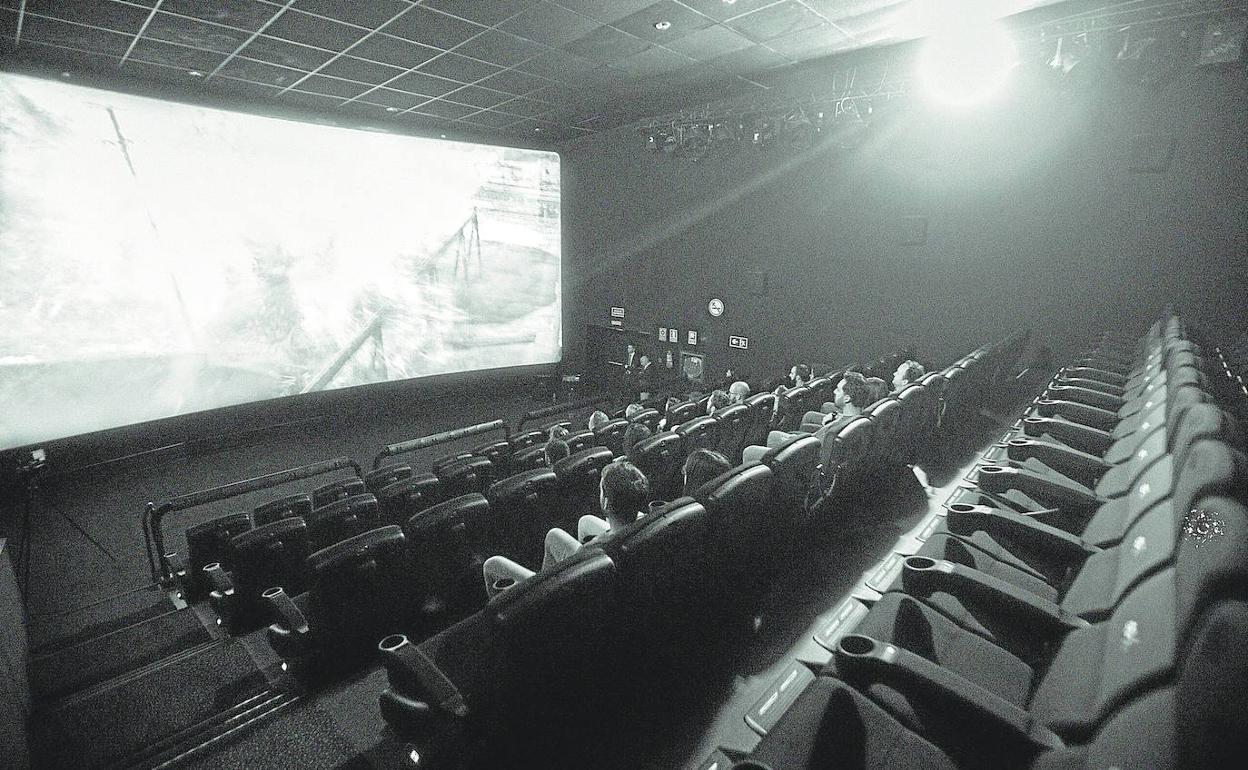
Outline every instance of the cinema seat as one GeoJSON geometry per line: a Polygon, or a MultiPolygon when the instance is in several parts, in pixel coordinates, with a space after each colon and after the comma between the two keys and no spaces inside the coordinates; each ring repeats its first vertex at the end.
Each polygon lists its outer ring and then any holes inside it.
{"type": "Polygon", "coordinates": [[[510,472],[510,463],[513,452],[511,443],[505,440],[499,440],[479,445],[471,450],[472,454],[489,459],[493,466],[492,474],[494,478],[503,478],[510,472]]]}
{"type": "Polygon", "coordinates": [[[592,447],[577,452],[557,462],[553,468],[559,480],[561,499],[557,526],[571,533],[576,531],[576,524],[582,514],[600,515],[599,486],[602,469],[614,460],[612,453],[604,447],[592,447]]]}
{"type": "Polygon", "coordinates": [[[657,431],[659,422],[662,420],[662,415],[657,409],[649,408],[641,411],[634,415],[630,422],[637,423],[645,425],[653,432],[657,431]]]}
{"type": "Polygon", "coordinates": [[[432,462],[430,468],[432,472],[440,477],[445,469],[449,466],[456,464],[460,461],[473,458],[475,455],[468,451],[462,451],[440,457],[432,462]]]}
{"type": "Polygon", "coordinates": [[[682,468],[686,457],[685,437],[673,430],[668,430],[640,441],[635,445],[629,458],[647,478],[650,484],[650,495],[652,500],[672,500],[681,494],[683,486],[682,468]]]}
{"type": "Polygon", "coordinates": [[[778,398],[777,413],[778,430],[791,431],[799,428],[803,416],[806,412],[814,410],[822,401],[816,403],[811,400],[809,387],[802,386],[789,389],[784,395],[778,398]]]}
{"type": "Polygon", "coordinates": [[[825,437],[821,450],[821,471],[820,488],[824,496],[844,494],[855,494],[859,491],[865,468],[869,467],[872,447],[874,441],[873,424],[868,417],[856,417],[843,426],[832,436],[825,437]]]}
{"type": "Polygon", "coordinates": [[[742,446],[758,445],[762,446],[766,444],[767,435],[771,429],[776,409],[777,397],[770,393],[761,393],[746,398],[744,404],[750,411],[750,423],[742,446]]]}
{"type": "Polygon", "coordinates": [[[493,542],[488,500],[482,494],[474,493],[445,501],[413,515],[402,525],[408,544],[411,577],[425,589],[424,613],[429,616],[456,619],[481,607],[487,601],[480,568],[486,559],[498,551],[493,542]]]}
{"type": "Polygon", "coordinates": [[[312,511],[313,507],[311,496],[307,494],[297,494],[270,501],[254,508],[252,518],[256,526],[263,526],[283,518],[307,516],[312,511]]]}
{"type": "Polygon", "coordinates": [[[513,473],[545,467],[546,462],[544,445],[537,445],[519,451],[512,456],[511,461],[511,469],[513,473]]]}
{"type": "Polygon", "coordinates": [[[546,434],[540,430],[530,430],[513,435],[509,441],[512,453],[537,445],[544,443],[546,440],[546,434]]]}
{"type": "Polygon", "coordinates": [[[305,591],[307,578],[305,561],[311,551],[308,526],[301,517],[279,519],[269,524],[239,534],[231,541],[232,563],[228,570],[207,571],[206,576],[214,586],[209,600],[227,628],[236,632],[244,632],[264,625],[269,619],[262,593],[270,587],[281,586],[293,594],[305,591]]]}
{"type": "Polygon", "coordinates": [[[216,562],[224,564],[227,569],[232,565],[234,554],[231,546],[232,538],[253,528],[252,519],[246,512],[236,512],[194,525],[186,530],[187,554],[187,569],[184,581],[189,599],[194,600],[203,597],[210,589],[203,571],[205,565],[216,562]]]}
{"type": "Polygon", "coordinates": [[[357,495],[367,493],[367,489],[362,478],[353,477],[328,483],[317,488],[311,494],[312,505],[314,509],[325,507],[331,503],[357,495]]]}
{"type": "Polygon", "coordinates": [[[406,464],[397,464],[384,466],[374,469],[364,475],[364,480],[367,490],[376,494],[386,487],[413,476],[414,472],[411,466],[406,464]]]}
{"type": "Polygon", "coordinates": [[[873,424],[874,438],[871,449],[872,461],[883,466],[894,463],[899,459],[900,430],[902,413],[900,400],[890,396],[875,402],[863,410],[863,416],[870,418],[873,424]]]}
{"type": "Polygon", "coordinates": [[[744,404],[734,404],[719,410],[714,417],[718,422],[718,442],[717,449],[727,457],[731,463],[738,463],[741,458],[741,452],[745,445],[745,441],[750,428],[751,416],[749,407],[744,404]]]}
{"type": "Polygon", "coordinates": [[[534,569],[542,564],[544,537],[549,529],[561,523],[557,514],[561,490],[561,484],[555,471],[549,468],[540,468],[521,472],[492,484],[486,493],[495,545],[499,547],[499,554],[534,569]]]}
{"type": "Polygon", "coordinates": [[[668,411],[665,426],[669,430],[694,418],[702,414],[696,402],[686,401],[675,405],[668,411]]]}
{"type": "Polygon", "coordinates": [[[431,473],[418,473],[387,486],[377,492],[377,497],[382,519],[386,524],[401,524],[419,512],[445,500],[441,479],[431,473]]]}
{"type": "Polygon", "coordinates": [[[486,457],[468,456],[449,463],[435,471],[442,484],[443,493],[447,499],[474,492],[483,492],[493,480],[493,464],[486,457]]]}
{"type": "Polygon", "coordinates": [[[704,484],[694,495],[707,511],[710,527],[706,551],[706,585],[708,606],[713,612],[725,611],[731,619],[750,613],[761,596],[773,571],[773,560],[779,556],[774,547],[778,529],[785,523],[777,514],[772,471],[766,465],[754,464],[735,468],[704,484]]]}
{"type": "Polygon", "coordinates": [[[718,420],[711,416],[700,416],[695,418],[676,427],[675,432],[682,437],[684,443],[683,452],[687,455],[697,449],[701,448],[717,450],[719,445],[719,429],[718,420]]]}
{"type": "Polygon", "coordinates": [[[363,493],[340,499],[328,505],[315,509],[306,519],[313,550],[321,549],[380,526],[380,509],[376,497],[370,493],[363,493]]]}
{"type": "Polygon", "coordinates": [[[563,439],[568,446],[571,454],[574,454],[588,448],[595,446],[595,435],[593,431],[587,430],[584,430],[571,433],[563,439]]]}
{"type": "Polygon", "coordinates": [[[608,421],[595,430],[595,445],[604,446],[611,450],[614,455],[619,456],[622,452],[623,435],[629,424],[627,420],[621,418],[608,421]]]}
{"type": "MultiPolygon", "coordinates": [[[[772,469],[774,502],[781,527],[795,528],[809,505],[816,498],[821,444],[816,437],[805,435],[795,435],[778,446],[767,449],[760,461],[772,469]]],[[[794,528],[790,535],[798,536],[794,528]]]]}
{"type": "Polygon", "coordinates": [[[406,539],[400,526],[388,525],[356,536],[309,555],[306,561],[310,584],[306,593],[295,598],[283,590],[267,590],[264,595],[275,621],[266,631],[271,645],[280,656],[294,665],[296,675],[352,668],[375,655],[376,640],[392,633],[409,631],[424,604],[409,569],[406,539]]]}

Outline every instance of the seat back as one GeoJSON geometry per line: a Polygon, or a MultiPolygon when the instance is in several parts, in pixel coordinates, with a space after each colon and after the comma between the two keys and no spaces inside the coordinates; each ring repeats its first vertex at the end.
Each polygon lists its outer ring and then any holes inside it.
{"type": "Polygon", "coordinates": [[[305,494],[295,494],[270,501],[260,505],[253,509],[252,520],[256,526],[263,526],[283,518],[298,517],[304,517],[312,511],[313,507],[311,495],[305,494]]]}
{"type": "Polygon", "coordinates": [[[369,492],[338,500],[321,508],[317,508],[307,517],[308,531],[313,549],[320,549],[380,526],[380,509],[376,497],[369,492]]]}
{"type": "Polygon", "coordinates": [[[268,588],[279,586],[292,596],[302,593],[307,587],[306,559],[311,551],[308,527],[304,519],[296,517],[282,519],[237,535],[230,543],[236,558],[232,574],[240,610],[235,617],[240,627],[249,627],[264,621],[266,614],[262,606],[261,593],[268,588]]]}
{"type": "Polygon", "coordinates": [[[657,430],[658,425],[662,418],[662,414],[657,409],[644,409],[633,416],[631,422],[645,425],[650,429],[652,433],[657,430]]]}
{"type": "Polygon", "coordinates": [[[814,410],[822,401],[817,404],[812,404],[810,397],[811,390],[807,387],[803,386],[790,389],[778,399],[778,418],[780,430],[793,430],[799,427],[801,419],[806,412],[814,410]]]}
{"type": "Polygon", "coordinates": [[[520,472],[491,485],[486,495],[489,502],[494,542],[500,549],[500,554],[535,569],[541,564],[546,532],[558,522],[553,512],[557,507],[560,491],[559,479],[553,469],[539,468],[520,472]]]}
{"type": "Polygon", "coordinates": [[[510,468],[512,473],[517,473],[522,471],[545,467],[545,445],[536,445],[519,451],[512,455],[510,468]]]}
{"type": "Polygon", "coordinates": [[[484,492],[493,479],[493,464],[486,457],[468,456],[447,464],[435,472],[441,481],[444,495],[448,498],[476,492],[484,492]]]}
{"type": "Polygon", "coordinates": [[[558,521],[556,525],[574,534],[579,517],[586,514],[601,515],[599,496],[599,485],[602,469],[615,459],[610,450],[604,447],[592,447],[580,451],[557,462],[553,468],[559,480],[560,490],[560,501],[558,521]]]}
{"type": "Polygon", "coordinates": [[[868,462],[873,441],[873,425],[870,419],[865,417],[856,417],[840,428],[834,436],[825,437],[821,452],[821,475],[820,486],[825,495],[837,489],[852,485],[858,481],[862,467],[868,462]]]}
{"type": "Polygon", "coordinates": [[[380,490],[377,495],[383,521],[387,523],[402,523],[420,511],[440,502],[445,498],[440,480],[433,473],[419,473],[398,481],[387,486],[380,490]]]}
{"type": "Polygon", "coordinates": [[[720,410],[716,413],[715,418],[718,422],[718,450],[722,453],[734,464],[740,461],[742,451],[750,425],[750,409],[744,404],[734,404],[720,410]]]}
{"type": "Polygon", "coordinates": [[[863,411],[864,415],[872,420],[874,429],[873,453],[877,461],[884,462],[892,461],[899,455],[898,444],[898,435],[901,417],[901,404],[898,399],[890,396],[876,402],[863,411]]]}
{"type": "Polygon", "coordinates": [[[652,500],[672,500],[680,494],[683,483],[681,471],[686,456],[684,436],[671,429],[637,442],[629,458],[650,481],[650,495],[652,500]]]}
{"type": "Polygon", "coordinates": [[[447,500],[415,514],[402,525],[407,541],[412,573],[424,588],[427,598],[425,612],[447,619],[457,618],[484,605],[487,598],[480,569],[485,560],[495,552],[491,537],[489,505],[484,495],[474,493],[447,500]]]}
{"type": "Polygon", "coordinates": [[[765,445],[767,436],[772,424],[776,409],[777,397],[770,393],[761,393],[747,398],[744,403],[750,411],[750,421],[746,436],[743,442],[743,446],[757,445],[761,446],[765,445]]]}
{"type": "Polygon", "coordinates": [[[324,507],[334,502],[367,492],[363,479],[359,477],[346,478],[328,483],[317,488],[311,493],[312,509],[324,507]]]}
{"type": "Polygon", "coordinates": [[[796,435],[777,447],[769,449],[763,456],[762,462],[771,468],[773,474],[775,502],[783,523],[777,522],[777,526],[788,526],[806,506],[817,484],[821,442],[812,435],[796,435]]]}
{"type": "Polygon", "coordinates": [[[413,476],[414,472],[411,466],[406,464],[396,464],[383,466],[368,472],[364,475],[364,482],[367,490],[375,494],[379,493],[383,488],[413,476]]]}
{"type": "Polygon", "coordinates": [[[675,432],[681,436],[684,442],[684,454],[688,454],[698,448],[704,448],[714,450],[718,448],[718,420],[711,416],[701,416],[693,419],[676,427],[675,432]]]}
{"type": "Polygon", "coordinates": [[[422,606],[415,581],[409,571],[405,537],[399,525],[388,525],[361,534],[310,554],[306,560],[311,581],[309,596],[316,636],[324,660],[330,664],[350,665],[374,654],[377,640],[389,634],[402,632],[422,606]]]}
{"type": "Polygon", "coordinates": [[[698,491],[696,497],[706,510],[709,518],[710,532],[707,548],[707,583],[719,595],[710,602],[732,612],[751,609],[760,597],[772,570],[770,559],[778,555],[770,550],[776,525],[772,470],[764,464],[753,464],[735,468],[706,483],[698,491]]]}
{"type": "Polygon", "coordinates": [[[528,430],[512,436],[509,442],[512,453],[537,445],[542,444],[546,441],[546,434],[540,430],[528,430]]]}
{"type": "Polygon", "coordinates": [[[231,544],[234,537],[253,528],[252,518],[246,512],[236,512],[194,525],[186,530],[187,554],[187,588],[193,600],[206,594],[209,588],[204,578],[202,569],[205,565],[215,562],[222,563],[227,570],[232,566],[234,555],[231,544]]]}
{"type": "Polygon", "coordinates": [[[587,429],[569,434],[564,440],[567,444],[571,453],[574,454],[585,449],[595,446],[595,432],[587,429]]]}
{"type": "Polygon", "coordinates": [[[686,401],[674,405],[668,413],[667,420],[664,427],[671,429],[700,415],[701,413],[696,402],[690,401],[686,401]]]}
{"type": "Polygon", "coordinates": [[[471,450],[473,454],[490,460],[493,466],[493,476],[500,479],[509,472],[511,456],[513,452],[511,444],[505,440],[498,440],[479,445],[471,450]]]}
{"type": "Polygon", "coordinates": [[[431,464],[430,469],[435,475],[442,476],[442,472],[448,467],[460,461],[474,456],[470,451],[461,451],[452,454],[443,456],[435,460],[431,464]]]}
{"type": "Polygon", "coordinates": [[[622,447],[623,435],[629,424],[627,420],[621,418],[611,420],[599,427],[595,432],[595,445],[604,446],[611,450],[614,455],[622,455],[622,447]]]}

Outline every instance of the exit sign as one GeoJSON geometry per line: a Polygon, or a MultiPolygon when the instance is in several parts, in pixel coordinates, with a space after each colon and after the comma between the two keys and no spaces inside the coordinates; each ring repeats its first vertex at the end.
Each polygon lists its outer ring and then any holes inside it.
{"type": "Polygon", "coordinates": [[[621,319],[625,317],[625,311],[624,307],[612,306],[610,312],[611,318],[617,318],[621,319]]]}
{"type": "Polygon", "coordinates": [[[742,336],[729,336],[729,347],[731,348],[743,350],[748,349],[748,337],[742,336]]]}

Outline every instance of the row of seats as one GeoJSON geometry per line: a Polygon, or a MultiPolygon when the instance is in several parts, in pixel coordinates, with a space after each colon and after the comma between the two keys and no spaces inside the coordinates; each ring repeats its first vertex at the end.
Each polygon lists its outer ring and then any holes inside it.
{"type": "MultiPolygon", "coordinates": [[[[758,602],[783,562],[787,544],[806,505],[810,478],[818,478],[817,439],[801,435],[762,462],[738,466],[699,488],[693,496],[676,498],[604,542],[592,542],[572,556],[497,594],[480,610],[420,643],[398,634],[381,642],[390,684],[379,700],[388,724],[418,745],[422,755],[451,755],[475,745],[518,747],[536,745],[535,733],[550,734],[579,724],[577,715],[592,717],[599,698],[612,699],[625,688],[655,682],[665,663],[676,664],[687,651],[720,638],[752,617],[758,602]]],[[[1013,339],[980,352],[970,367],[1005,366],[1005,349],[1018,349],[1013,339]]],[[[648,449],[642,441],[631,458],[642,465],[648,449]]],[[[648,441],[672,441],[661,434],[648,441]]]]}
{"type": "Polygon", "coordinates": [[[714,757],[705,765],[751,770],[790,768],[1165,768],[1228,767],[1248,756],[1248,710],[1243,707],[1248,661],[1240,642],[1248,632],[1248,468],[1238,426],[1208,388],[1209,366],[1177,317],[1157,323],[1137,346],[1108,338],[1059,373],[1025,413],[987,453],[909,548],[892,554],[868,580],[877,588],[868,606],[848,599],[833,631],[817,638],[830,652],[823,666],[797,666],[766,718],[751,722],[762,738],[747,757],[714,757]]]}

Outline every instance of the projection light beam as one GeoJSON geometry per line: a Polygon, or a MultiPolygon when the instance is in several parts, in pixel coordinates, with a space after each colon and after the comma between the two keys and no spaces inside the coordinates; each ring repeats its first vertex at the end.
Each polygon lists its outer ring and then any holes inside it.
{"type": "Polygon", "coordinates": [[[938,104],[955,107],[967,107],[987,102],[1000,92],[1018,62],[1017,47],[1002,25],[981,8],[976,12],[976,2],[962,6],[963,16],[948,14],[932,30],[919,53],[917,74],[923,92],[928,99],[938,104]]]}

